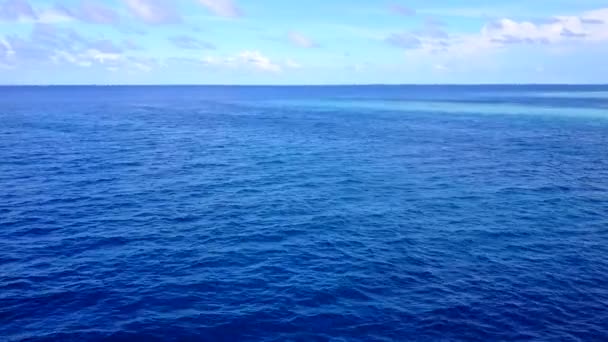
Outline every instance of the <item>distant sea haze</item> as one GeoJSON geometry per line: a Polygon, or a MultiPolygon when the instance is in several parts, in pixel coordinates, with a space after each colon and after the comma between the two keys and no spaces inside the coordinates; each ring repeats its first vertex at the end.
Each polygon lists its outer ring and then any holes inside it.
{"type": "Polygon", "coordinates": [[[143,87],[0,87],[0,340],[17,341],[608,341],[608,86],[543,85],[411,86],[245,87],[219,86],[143,87]]]}

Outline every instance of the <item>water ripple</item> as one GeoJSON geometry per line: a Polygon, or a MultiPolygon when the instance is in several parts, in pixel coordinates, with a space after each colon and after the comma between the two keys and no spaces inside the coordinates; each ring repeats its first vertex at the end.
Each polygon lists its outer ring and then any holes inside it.
{"type": "Polygon", "coordinates": [[[8,341],[292,341],[496,340],[605,341],[608,337],[608,170],[608,119],[576,113],[578,107],[596,112],[605,106],[605,89],[582,87],[577,99],[567,86],[531,88],[472,87],[252,88],[126,88],[122,90],[99,88],[4,88],[0,97],[0,234],[0,336],[8,341]],[[490,106],[494,115],[480,115],[479,110],[490,106]],[[528,105],[531,115],[500,115],[525,111],[528,105]]]}

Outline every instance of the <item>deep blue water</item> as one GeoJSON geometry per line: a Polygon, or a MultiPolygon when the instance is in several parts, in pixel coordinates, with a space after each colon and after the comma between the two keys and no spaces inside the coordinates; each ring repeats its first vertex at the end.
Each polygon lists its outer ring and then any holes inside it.
{"type": "Polygon", "coordinates": [[[0,341],[456,341],[536,340],[541,341],[608,341],[608,86],[373,86],[349,87],[0,87],[0,341]]]}

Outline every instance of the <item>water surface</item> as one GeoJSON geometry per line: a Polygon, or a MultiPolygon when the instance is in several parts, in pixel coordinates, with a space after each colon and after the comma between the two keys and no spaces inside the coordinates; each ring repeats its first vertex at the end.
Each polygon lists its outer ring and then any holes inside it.
{"type": "Polygon", "coordinates": [[[0,339],[11,341],[135,341],[311,341],[470,340],[606,341],[608,335],[608,86],[373,86],[353,87],[0,87],[0,339]]]}

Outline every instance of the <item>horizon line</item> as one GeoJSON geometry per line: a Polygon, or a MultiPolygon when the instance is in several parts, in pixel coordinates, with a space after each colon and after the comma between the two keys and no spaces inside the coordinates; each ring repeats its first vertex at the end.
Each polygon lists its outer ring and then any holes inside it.
{"type": "Polygon", "coordinates": [[[200,87],[358,87],[381,86],[608,86],[608,83],[364,83],[356,84],[358,83],[314,84],[193,84],[184,83],[154,84],[139,84],[135,83],[131,84],[81,84],[75,83],[73,84],[0,84],[0,87],[161,87],[165,86],[200,87]]]}

